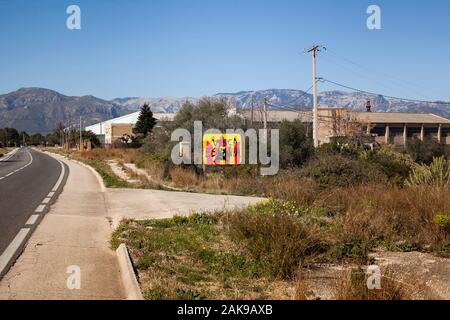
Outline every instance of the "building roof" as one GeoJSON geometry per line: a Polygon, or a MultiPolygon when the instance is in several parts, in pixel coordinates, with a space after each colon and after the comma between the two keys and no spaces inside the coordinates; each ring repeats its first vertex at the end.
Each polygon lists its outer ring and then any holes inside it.
{"type": "Polygon", "coordinates": [[[384,112],[351,112],[359,121],[367,123],[374,123],[409,124],[450,124],[450,119],[449,119],[432,114],[408,113],[384,112]]]}
{"type": "MultiPolygon", "coordinates": [[[[106,127],[112,124],[130,124],[134,125],[136,123],[140,113],[140,111],[133,113],[116,118],[112,119],[86,127],[86,131],[91,131],[98,135],[105,134],[105,127],[106,127]]],[[[175,114],[171,113],[154,113],[153,115],[157,120],[162,121],[173,121],[175,114]]]]}
{"type": "MultiPolygon", "coordinates": [[[[284,120],[291,121],[300,120],[304,122],[312,122],[312,112],[308,111],[293,111],[273,110],[269,110],[267,114],[267,122],[281,122],[284,120]]],[[[263,112],[260,110],[255,110],[253,116],[253,120],[256,122],[263,122],[263,112]]],[[[247,110],[244,113],[244,117],[247,119],[251,119],[251,111],[247,110]]]]}

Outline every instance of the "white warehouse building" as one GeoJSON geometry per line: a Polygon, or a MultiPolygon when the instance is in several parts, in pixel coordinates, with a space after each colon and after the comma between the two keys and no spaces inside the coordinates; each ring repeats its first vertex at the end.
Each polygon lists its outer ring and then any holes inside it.
{"type": "MultiPolygon", "coordinates": [[[[95,135],[96,134],[102,144],[111,145],[119,141],[125,136],[132,136],[132,132],[140,114],[140,110],[136,112],[116,118],[105,121],[84,128],[88,131],[92,131],[95,135]]],[[[165,113],[154,113],[153,116],[160,122],[169,121],[173,121],[175,114],[165,113]]]]}
{"type": "MultiPolygon", "coordinates": [[[[97,135],[104,135],[107,127],[111,127],[112,124],[126,124],[134,126],[139,118],[140,111],[138,111],[133,113],[116,118],[105,121],[89,126],[84,129],[87,131],[91,131],[97,135]]],[[[175,114],[173,113],[154,113],[153,116],[159,121],[173,121],[175,114]]]]}

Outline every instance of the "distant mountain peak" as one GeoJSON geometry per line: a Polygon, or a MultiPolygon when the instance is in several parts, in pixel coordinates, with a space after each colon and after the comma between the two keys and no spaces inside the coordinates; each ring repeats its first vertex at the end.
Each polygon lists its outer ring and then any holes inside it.
{"type": "MultiPolygon", "coordinates": [[[[145,103],[149,104],[153,112],[160,113],[176,113],[186,101],[195,103],[202,98],[196,97],[184,97],[180,98],[170,97],[149,98],[139,97],[118,98],[108,101],[89,95],[78,97],[67,96],[51,89],[32,87],[28,87],[0,96],[0,127],[14,127],[20,131],[24,130],[31,133],[38,132],[44,133],[49,132],[60,122],[67,123],[67,119],[78,119],[81,115],[85,120],[87,125],[106,120],[137,111],[145,103]]],[[[450,108],[446,105],[430,102],[413,102],[387,98],[380,95],[374,95],[356,92],[347,92],[335,90],[319,93],[318,99],[319,105],[333,107],[344,107],[357,111],[364,111],[367,98],[371,100],[374,112],[407,112],[430,113],[450,118],[450,108]]],[[[240,108],[249,108],[253,97],[254,108],[260,108],[265,98],[269,98],[274,109],[290,110],[311,109],[313,104],[313,98],[311,94],[300,90],[292,89],[266,89],[251,91],[241,91],[234,93],[219,93],[213,96],[229,99],[231,103],[240,108]]]]}

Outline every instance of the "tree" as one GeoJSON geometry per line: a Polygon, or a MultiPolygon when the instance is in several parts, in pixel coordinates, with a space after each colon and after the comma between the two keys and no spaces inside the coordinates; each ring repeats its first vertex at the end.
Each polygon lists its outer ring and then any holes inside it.
{"type": "Polygon", "coordinates": [[[428,164],[432,163],[434,158],[443,157],[441,156],[448,157],[448,151],[445,146],[436,139],[430,137],[426,137],[423,141],[416,137],[408,142],[407,147],[407,151],[410,155],[413,160],[419,163],[428,164]]]}
{"type": "MultiPolygon", "coordinates": [[[[83,140],[88,140],[90,141],[92,146],[94,147],[98,147],[101,145],[100,141],[97,136],[96,134],[91,131],[82,131],[82,136],[83,140]]],[[[78,134],[79,136],[79,131],[78,134]]]]}
{"type": "Polygon", "coordinates": [[[17,130],[13,128],[5,128],[0,130],[0,141],[3,145],[4,146],[8,147],[12,146],[16,146],[20,144],[20,136],[17,130]]]}
{"type": "Polygon", "coordinates": [[[29,139],[29,144],[35,146],[42,145],[40,144],[45,143],[44,139],[45,139],[40,133],[36,133],[36,134],[31,135],[29,139]]]}
{"type": "Polygon", "coordinates": [[[307,125],[298,120],[293,122],[283,121],[280,126],[280,160],[282,167],[291,167],[300,166],[314,154],[312,135],[307,125]]]}
{"type": "Polygon", "coordinates": [[[153,114],[148,104],[147,103],[142,106],[138,120],[133,130],[134,134],[141,136],[145,138],[148,134],[152,132],[153,129],[156,124],[156,120],[153,116],[153,114]]]}

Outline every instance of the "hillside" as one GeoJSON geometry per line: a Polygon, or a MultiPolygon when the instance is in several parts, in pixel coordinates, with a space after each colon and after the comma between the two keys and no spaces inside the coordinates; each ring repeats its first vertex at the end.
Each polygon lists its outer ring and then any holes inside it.
{"type": "Polygon", "coordinates": [[[37,88],[23,88],[7,94],[0,95],[0,127],[13,127],[20,131],[26,131],[29,133],[39,132],[44,133],[50,132],[60,122],[66,123],[71,118],[73,122],[78,123],[81,115],[85,120],[87,124],[93,123],[119,116],[129,112],[128,108],[91,96],[73,97],[64,95],[52,90],[37,88]]]}
{"type": "MultiPolygon", "coordinates": [[[[0,96],[0,127],[12,127],[32,133],[39,132],[43,133],[50,132],[60,122],[67,123],[70,118],[74,123],[78,123],[80,115],[84,120],[84,124],[88,125],[116,117],[139,110],[140,106],[147,102],[155,113],[176,113],[186,101],[196,102],[201,98],[193,97],[176,98],[172,97],[152,98],[141,98],[137,97],[119,98],[109,101],[90,96],[67,96],[52,90],[39,88],[24,88],[0,96]]],[[[450,104],[428,103],[420,103],[394,99],[390,99],[380,96],[338,91],[328,91],[319,93],[319,106],[346,107],[352,110],[359,111],[365,110],[366,99],[371,99],[374,112],[408,112],[431,113],[450,118],[450,104]]],[[[218,93],[214,97],[224,97],[237,107],[249,108],[253,99],[255,108],[261,108],[264,98],[268,98],[273,108],[311,109],[313,102],[312,95],[303,91],[290,89],[270,89],[257,91],[245,91],[234,93],[218,93]]]]}

